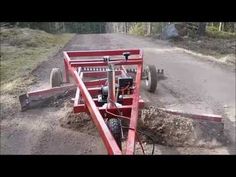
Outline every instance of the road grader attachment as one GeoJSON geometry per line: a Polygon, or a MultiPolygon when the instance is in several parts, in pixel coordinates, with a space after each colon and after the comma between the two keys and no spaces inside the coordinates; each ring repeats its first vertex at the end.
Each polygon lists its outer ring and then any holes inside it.
{"type": "MultiPolygon", "coordinates": [[[[155,93],[158,81],[164,78],[164,69],[156,69],[156,66],[150,65],[144,67],[143,62],[143,51],[139,49],[123,49],[121,50],[71,51],[64,51],[64,65],[65,71],[63,76],[61,69],[57,68],[52,69],[50,77],[50,88],[46,89],[29,92],[20,96],[19,97],[22,111],[36,107],[43,102],[47,101],[52,97],[59,97],[66,94],[74,95],[73,99],[74,103],[73,109],[75,113],[85,112],[89,114],[99,133],[107,150],[108,154],[120,155],[123,154],[129,155],[134,154],[136,141],[138,140],[137,131],[137,122],[139,115],[139,110],[144,107],[144,102],[140,95],[141,81],[144,80],[147,91],[155,93]],[[124,138],[122,121],[126,123],[128,130],[126,140],[126,147],[122,149],[122,141],[124,138]]],[[[222,118],[216,115],[196,115],[190,114],[189,117],[221,122],[222,118]]],[[[175,114],[186,114],[177,111],[169,110],[165,110],[175,114]]]]}

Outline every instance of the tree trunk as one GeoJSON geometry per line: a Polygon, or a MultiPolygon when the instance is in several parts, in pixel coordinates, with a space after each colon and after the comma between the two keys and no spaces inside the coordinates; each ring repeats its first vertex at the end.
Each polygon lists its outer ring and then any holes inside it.
{"type": "Polygon", "coordinates": [[[234,33],[235,29],[234,31],[234,23],[232,22],[230,22],[230,32],[234,33]]]}
{"type": "Polygon", "coordinates": [[[200,37],[201,36],[205,35],[206,29],[206,23],[199,23],[199,25],[197,33],[200,37]]]}
{"type": "Polygon", "coordinates": [[[217,31],[221,31],[222,29],[222,22],[220,22],[219,25],[219,30],[217,31]]]}
{"type": "Polygon", "coordinates": [[[152,31],[152,23],[150,21],[148,24],[148,35],[151,35],[152,31]]]}
{"type": "Polygon", "coordinates": [[[103,24],[99,23],[99,32],[102,33],[102,25],[103,24]]]}

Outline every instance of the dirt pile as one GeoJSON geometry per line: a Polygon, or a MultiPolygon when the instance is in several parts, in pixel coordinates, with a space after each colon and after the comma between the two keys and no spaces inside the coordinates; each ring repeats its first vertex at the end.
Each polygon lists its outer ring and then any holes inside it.
{"type": "Polygon", "coordinates": [[[62,127],[71,129],[77,131],[87,133],[91,135],[95,135],[99,136],[95,126],[92,121],[88,114],[86,113],[74,113],[71,111],[69,111],[65,117],[61,119],[60,120],[60,124],[62,127]]]}
{"type": "MultiPolygon", "coordinates": [[[[190,146],[199,147],[204,147],[209,148],[220,147],[225,144],[229,143],[227,138],[225,137],[223,129],[223,124],[209,122],[203,121],[198,121],[191,119],[167,113],[162,111],[155,107],[149,107],[143,110],[142,109],[141,117],[138,122],[138,128],[139,132],[144,132],[144,134],[140,133],[142,141],[148,143],[153,143],[152,140],[157,144],[169,146],[180,147],[192,147],[190,146]]],[[[65,117],[60,120],[60,123],[62,127],[71,129],[77,131],[90,134],[92,135],[99,136],[98,132],[89,115],[85,113],[74,113],[71,109],[65,117]]]]}
{"type": "MultiPolygon", "coordinates": [[[[223,124],[216,123],[203,121],[198,121],[183,117],[167,113],[162,111],[155,107],[150,107],[143,110],[138,126],[139,129],[149,133],[157,144],[172,146],[185,146],[206,147],[211,148],[219,146],[223,146],[221,145],[229,142],[224,135],[223,124]]],[[[149,142],[150,139],[143,136],[144,140],[149,142]]]]}
{"type": "MultiPolygon", "coordinates": [[[[171,146],[180,146],[189,145],[193,143],[194,139],[193,140],[194,134],[194,128],[193,121],[189,119],[182,117],[174,115],[169,114],[159,110],[154,107],[150,107],[148,108],[143,110],[142,113],[141,117],[139,120],[138,128],[146,132],[149,132],[152,136],[155,142],[159,144],[163,144],[171,146]]],[[[150,139],[144,138],[148,141],[150,139]]]]}

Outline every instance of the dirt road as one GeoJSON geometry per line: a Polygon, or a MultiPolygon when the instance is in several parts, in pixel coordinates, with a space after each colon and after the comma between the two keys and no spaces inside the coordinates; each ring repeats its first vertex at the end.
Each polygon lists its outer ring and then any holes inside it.
{"type": "MultiPolygon", "coordinates": [[[[159,68],[163,68],[168,79],[161,81],[158,85],[158,90],[154,95],[142,90],[142,95],[145,101],[149,101],[153,104],[164,107],[174,109],[180,109],[185,111],[197,113],[220,114],[224,116],[225,126],[226,132],[232,141],[231,145],[214,149],[190,148],[181,148],[157,146],[156,154],[235,154],[235,68],[231,66],[226,66],[206,59],[206,58],[187,53],[183,50],[172,46],[167,42],[139,37],[129,36],[121,34],[91,34],[87,35],[77,35],[65,46],[64,50],[80,50],[103,49],[132,48],[140,48],[144,49],[144,56],[145,64],[154,64],[159,68]]],[[[20,112],[17,106],[17,113],[4,117],[1,123],[1,154],[102,154],[106,153],[101,140],[98,136],[91,134],[87,134],[63,128],[59,125],[59,120],[65,116],[69,109],[62,107],[52,107],[36,109],[25,112],[20,112]]],[[[56,67],[63,68],[62,51],[47,61],[42,63],[33,73],[38,79],[37,83],[30,88],[30,90],[44,88],[49,85],[49,77],[51,68],[56,67]]]]}

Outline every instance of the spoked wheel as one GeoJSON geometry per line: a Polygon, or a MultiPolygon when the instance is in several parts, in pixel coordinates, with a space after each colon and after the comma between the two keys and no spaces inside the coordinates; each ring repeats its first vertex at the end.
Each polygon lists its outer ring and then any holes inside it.
{"type": "Polygon", "coordinates": [[[149,92],[154,93],[156,90],[158,78],[157,71],[155,65],[148,65],[145,69],[145,70],[147,77],[145,81],[146,88],[149,92]]]}
{"type": "Polygon", "coordinates": [[[109,120],[108,118],[107,125],[113,136],[116,141],[117,144],[120,149],[122,149],[121,139],[122,139],[121,124],[119,119],[114,118],[110,118],[109,120]]]}
{"type": "Polygon", "coordinates": [[[53,87],[58,87],[62,84],[63,80],[62,72],[60,68],[53,68],[50,75],[50,85],[53,89],[53,87]]]}

